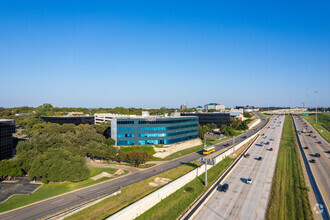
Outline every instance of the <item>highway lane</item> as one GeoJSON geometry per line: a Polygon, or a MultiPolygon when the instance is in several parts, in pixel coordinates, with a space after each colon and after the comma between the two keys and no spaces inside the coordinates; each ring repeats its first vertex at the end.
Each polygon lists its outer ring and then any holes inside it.
{"type": "MultiPolygon", "coordinates": [[[[201,152],[196,152],[154,167],[149,168],[142,171],[105,182],[75,191],[70,193],[46,200],[2,214],[0,214],[0,219],[36,219],[45,217],[80,204],[105,194],[111,194],[122,188],[151,177],[155,175],[180,166],[195,160],[202,156],[201,152]]],[[[236,143],[240,143],[242,141],[246,139],[241,137],[245,135],[248,137],[254,134],[257,130],[253,129],[246,133],[236,137],[236,143]]],[[[216,150],[223,149],[225,144],[230,143],[231,145],[232,139],[216,145],[216,150]]],[[[256,128],[260,129],[269,121],[268,120],[262,120],[260,124],[256,128]]]]}
{"type": "MultiPolygon", "coordinates": [[[[304,119],[295,115],[293,118],[296,126],[297,132],[307,128],[307,132],[312,131],[314,133],[302,133],[297,135],[303,148],[308,146],[308,149],[303,149],[304,152],[308,161],[314,159],[316,163],[309,163],[309,165],[325,202],[329,208],[330,196],[330,184],[329,186],[330,178],[330,162],[329,158],[330,154],[325,152],[330,151],[330,144],[320,136],[316,130],[304,119]],[[320,154],[320,157],[315,157],[316,152],[320,154]],[[321,144],[317,143],[321,140],[321,144]]],[[[312,207],[315,205],[311,203],[312,207]]]]}
{"type": "Polygon", "coordinates": [[[267,209],[268,198],[270,194],[272,180],[276,166],[276,162],[284,120],[284,116],[278,116],[264,131],[264,136],[259,136],[255,143],[249,150],[250,156],[249,158],[243,158],[224,183],[229,183],[229,188],[226,193],[218,191],[214,194],[196,216],[195,219],[256,219],[264,219],[265,213],[267,209]],[[249,177],[253,178],[252,184],[247,184],[246,182],[249,177]],[[270,145],[261,144],[269,141],[270,145]],[[257,160],[258,157],[262,157],[261,161],[257,160]],[[271,148],[275,149],[272,151],[268,150],[271,148]],[[270,140],[274,138],[276,139],[274,141],[270,140]]]}

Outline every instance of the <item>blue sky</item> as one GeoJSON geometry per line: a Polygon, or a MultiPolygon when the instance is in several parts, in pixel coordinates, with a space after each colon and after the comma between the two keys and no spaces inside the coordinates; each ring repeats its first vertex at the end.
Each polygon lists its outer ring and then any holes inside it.
{"type": "Polygon", "coordinates": [[[50,103],[55,106],[90,107],[177,107],[186,102],[190,107],[213,102],[221,103],[227,106],[243,105],[268,106],[301,106],[303,101],[309,106],[315,106],[315,90],[317,90],[317,106],[330,106],[330,1],[149,1],[26,1],[0,0],[0,107],[25,106],[38,106],[44,103],[50,103]]]}

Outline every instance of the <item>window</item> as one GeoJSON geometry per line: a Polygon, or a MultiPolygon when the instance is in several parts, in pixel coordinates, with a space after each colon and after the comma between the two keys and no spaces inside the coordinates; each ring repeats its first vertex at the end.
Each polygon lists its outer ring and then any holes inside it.
{"type": "Polygon", "coordinates": [[[117,128],[117,131],[134,131],[134,128],[132,127],[121,127],[117,128]]]}
{"type": "Polygon", "coordinates": [[[134,145],[134,141],[117,141],[117,145],[134,145]]]}
{"type": "Polygon", "coordinates": [[[117,134],[118,139],[119,138],[130,137],[134,137],[134,134],[117,134]]]}

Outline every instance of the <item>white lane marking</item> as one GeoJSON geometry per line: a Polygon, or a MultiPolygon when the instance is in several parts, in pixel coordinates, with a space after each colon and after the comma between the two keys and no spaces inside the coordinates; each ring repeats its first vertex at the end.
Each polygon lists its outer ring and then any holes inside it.
{"type": "Polygon", "coordinates": [[[90,191],[94,191],[100,188],[95,188],[90,190],[90,191]]]}
{"type": "Polygon", "coordinates": [[[63,201],[63,199],[62,199],[55,201],[50,204],[54,204],[58,202],[63,201]]]}

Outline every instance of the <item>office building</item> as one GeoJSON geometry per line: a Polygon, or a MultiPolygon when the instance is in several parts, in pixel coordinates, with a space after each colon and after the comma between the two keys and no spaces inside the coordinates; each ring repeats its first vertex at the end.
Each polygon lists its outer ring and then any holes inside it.
{"type": "Polygon", "coordinates": [[[255,109],[255,107],[253,106],[246,105],[248,106],[237,106],[234,108],[239,109],[243,109],[243,112],[252,113],[250,112],[254,112],[259,109],[255,109]]]}
{"type": "Polygon", "coordinates": [[[0,119],[0,160],[7,159],[11,158],[13,154],[13,139],[12,134],[15,133],[15,121],[11,119],[0,119]]]}
{"type": "Polygon", "coordinates": [[[167,145],[198,138],[198,117],[185,117],[177,116],[173,115],[168,117],[169,116],[158,117],[154,116],[142,117],[143,116],[135,117],[129,117],[115,118],[111,119],[111,138],[115,140],[117,146],[124,145],[145,145],[149,144],[153,145],[158,144],[162,144],[167,145]]]}
{"type": "Polygon", "coordinates": [[[213,123],[217,125],[217,127],[220,127],[221,125],[225,125],[229,126],[230,124],[230,114],[228,113],[212,112],[214,113],[181,113],[181,116],[197,116],[199,119],[199,123],[200,125],[204,125],[213,123]]]}
{"type": "Polygon", "coordinates": [[[214,103],[210,103],[205,105],[204,106],[205,111],[215,110],[216,111],[223,111],[225,110],[225,106],[221,104],[214,103]]]}
{"type": "Polygon", "coordinates": [[[40,118],[47,122],[62,124],[73,124],[77,125],[82,124],[90,124],[90,125],[94,124],[94,116],[43,116],[40,118]]]}
{"type": "Polygon", "coordinates": [[[186,109],[187,109],[187,105],[186,104],[182,104],[180,107],[181,110],[186,109]]]}

